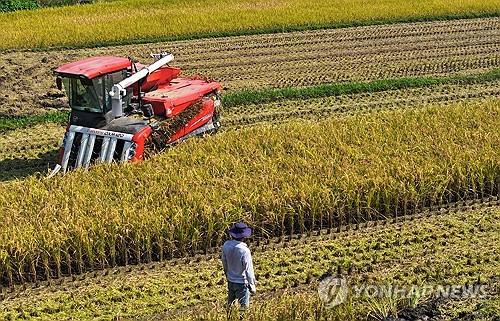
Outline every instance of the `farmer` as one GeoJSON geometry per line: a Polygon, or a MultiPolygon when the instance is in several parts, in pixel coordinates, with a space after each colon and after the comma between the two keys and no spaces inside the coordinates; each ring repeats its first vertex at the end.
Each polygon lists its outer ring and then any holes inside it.
{"type": "Polygon", "coordinates": [[[255,279],[251,254],[247,244],[242,241],[251,235],[252,231],[245,223],[240,222],[232,224],[234,225],[227,231],[232,238],[224,243],[221,257],[226,278],[228,282],[228,306],[232,305],[237,300],[242,311],[249,307],[250,295],[256,294],[255,279]]]}

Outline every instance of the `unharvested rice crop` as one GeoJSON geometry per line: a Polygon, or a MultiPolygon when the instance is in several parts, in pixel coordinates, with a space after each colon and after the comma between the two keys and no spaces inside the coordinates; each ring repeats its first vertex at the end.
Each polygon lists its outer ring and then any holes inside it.
{"type": "Polygon", "coordinates": [[[198,0],[178,0],[165,2],[160,0],[122,0],[90,5],[44,9],[0,14],[0,28],[2,35],[0,49],[60,46],[97,46],[102,44],[160,40],[174,37],[189,38],[208,34],[215,35],[234,33],[251,33],[256,30],[285,30],[300,26],[305,29],[326,25],[361,23],[371,23],[382,20],[426,19],[442,16],[475,16],[487,14],[497,14],[499,9],[499,0],[465,0],[461,1],[429,0],[412,1],[386,0],[367,1],[359,0],[314,0],[310,1],[290,0],[271,1],[265,0],[219,0],[208,3],[198,0]]]}
{"type": "Polygon", "coordinates": [[[383,112],[375,118],[369,115],[327,120],[319,123],[295,122],[279,125],[266,125],[225,133],[199,141],[192,140],[147,162],[126,166],[98,166],[89,172],[80,171],[50,180],[32,178],[0,185],[0,267],[4,283],[52,276],[111,265],[151,261],[206,249],[218,244],[228,223],[243,218],[254,226],[258,235],[279,235],[407,214],[422,206],[498,193],[500,181],[500,100],[478,104],[462,104],[411,111],[383,112]]]}
{"type": "MultiPolygon", "coordinates": [[[[256,231],[248,242],[254,254],[259,292],[246,319],[257,320],[329,318],[352,321],[370,317],[379,320],[395,314],[415,300],[350,300],[338,309],[326,310],[315,295],[319,280],[326,275],[344,276],[352,284],[486,284],[498,287],[500,205],[500,0],[423,1],[365,0],[213,0],[115,0],[80,6],[0,13],[0,255],[0,319],[79,320],[110,319],[232,319],[224,314],[225,280],[217,250],[231,221],[246,220],[256,231]],[[172,51],[185,74],[213,78],[223,84],[223,129],[216,135],[188,141],[139,164],[98,165],[49,179],[41,176],[55,159],[69,109],[64,94],[55,88],[52,70],[60,64],[95,55],[131,56],[147,63],[150,52],[172,51]]],[[[484,296],[479,299],[490,320],[500,315],[487,306],[500,300],[484,296]]]]}

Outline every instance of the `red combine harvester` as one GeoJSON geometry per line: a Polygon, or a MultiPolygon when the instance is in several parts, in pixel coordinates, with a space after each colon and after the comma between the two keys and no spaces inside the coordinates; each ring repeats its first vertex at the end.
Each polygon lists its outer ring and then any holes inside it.
{"type": "Polygon", "coordinates": [[[156,152],[192,136],[215,132],[220,127],[219,118],[221,85],[217,82],[196,78],[186,78],[178,77],[182,70],[166,65],[174,59],[172,54],[152,55],[157,61],[148,67],[134,63],[131,59],[118,57],[94,57],[60,66],[55,72],[57,76],[57,85],[60,90],[65,89],[71,109],[70,119],[61,149],[58,164],[51,175],[80,167],[88,167],[91,163],[119,161],[123,162],[143,160],[147,153],[156,152]]]}

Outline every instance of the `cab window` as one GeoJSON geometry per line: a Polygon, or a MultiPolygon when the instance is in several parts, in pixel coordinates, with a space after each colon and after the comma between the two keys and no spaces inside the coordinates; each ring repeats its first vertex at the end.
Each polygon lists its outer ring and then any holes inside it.
{"type": "Polygon", "coordinates": [[[94,87],[92,81],[88,82],[84,79],[70,78],[64,78],[63,82],[69,101],[71,108],[78,110],[92,112],[102,112],[101,104],[98,97],[97,93],[94,87]]]}

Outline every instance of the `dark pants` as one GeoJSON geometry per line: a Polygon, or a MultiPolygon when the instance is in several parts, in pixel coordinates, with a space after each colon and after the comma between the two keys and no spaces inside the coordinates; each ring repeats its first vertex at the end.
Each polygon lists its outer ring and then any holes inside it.
{"type": "Polygon", "coordinates": [[[247,286],[244,284],[229,282],[228,280],[228,305],[234,304],[233,303],[237,300],[240,306],[240,309],[244,310],[244,309],[248,308],[250,299],[250,292],[247,286]]]}

